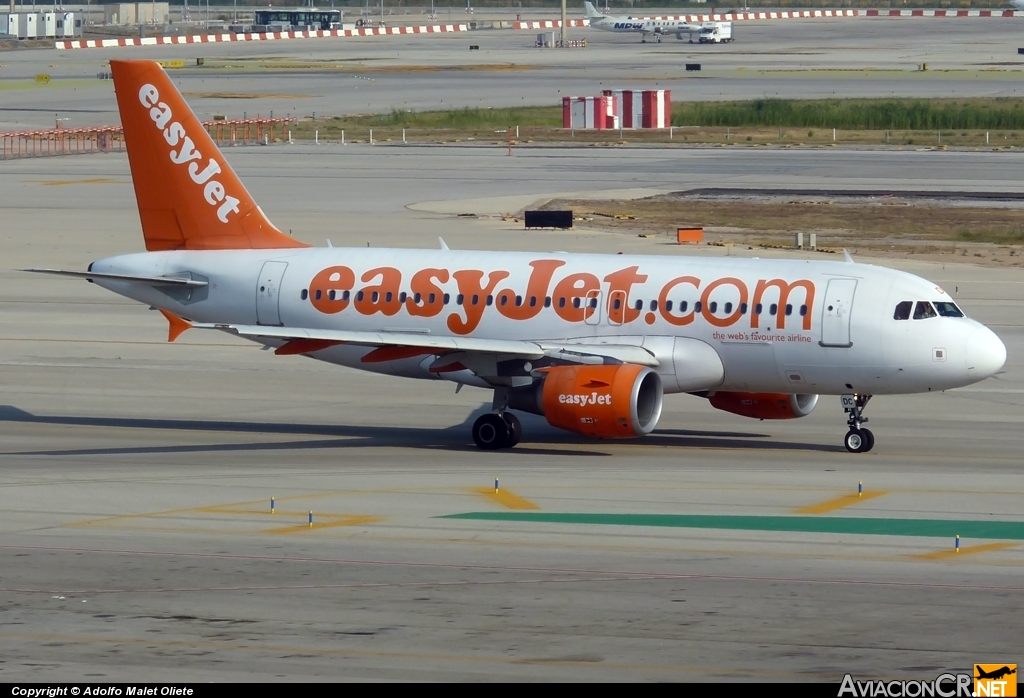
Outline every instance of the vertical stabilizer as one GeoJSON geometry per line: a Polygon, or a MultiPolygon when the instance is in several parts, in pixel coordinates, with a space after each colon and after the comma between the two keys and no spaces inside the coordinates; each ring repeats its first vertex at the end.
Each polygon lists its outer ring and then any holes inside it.
{"type": "Polygon", "coordinates": [[[605,16],[599,12],[591,2],[585,1],[586,16],[589,18],[602,18],[605,16]]]}
{"type": "Polygon", "coordinates": [[[161,67],[154,61],[111,60],[110,62],[147,251],[185,249],[254,249],[307,247],[275,228],[255,203],[199,121],[161,67]]]}

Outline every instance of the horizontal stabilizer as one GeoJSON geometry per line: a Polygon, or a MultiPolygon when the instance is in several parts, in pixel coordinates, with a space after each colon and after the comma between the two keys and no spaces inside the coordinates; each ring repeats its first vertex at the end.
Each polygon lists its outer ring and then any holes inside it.
{"type": "Polygon", "coordinates": [[[154,286],[203,287],[208,285],[208,281],[171,277],[151,277],[105,273],[99,273],[87,271],[75,271],[31,268],[20,270],[25,272],[40,273],[88,279],[86,280],[100,279],[122,281],[136,283],[141,283],[154,286]]]}

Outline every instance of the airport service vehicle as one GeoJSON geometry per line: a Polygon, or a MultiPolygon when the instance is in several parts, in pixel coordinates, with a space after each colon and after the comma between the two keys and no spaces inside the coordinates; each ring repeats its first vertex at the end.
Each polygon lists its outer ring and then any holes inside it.
{"type": "Polygon", "coordinates": [[[228,332],[276,350],[277,355],[296,355],[371,372],[467,385],[492,391],[492,410],[477,419],[471,433],[481,449],[509,448],[520,441],[522,426],[514,411],[537,413],[555,427],[597,438],[638,438],[656,429],[666,394],[685,393],[705,398],[718,410],[757,419],[790,419],[808,416],[822,394],[839,396],[849,424],[844,446],[851,452],[868,452],[875,441],[863,413],[871,395],[933,392],[975,383],[995,374],[1005,364],[1006,348],[992,330],[965,316],[945,291],[927,280],[898,271],[847,261],[783,260],[515,252],[435,250],[310,247],[277,230],[253,200],[157,62],[114,60],[110,62],[147,251],[93,261],[86,271],[30,270],[79,277],[161,311],[169,322],[169,341],[191,328],[228,332]]]}
{"type": "Polygon", "coordinates": [[[676,34],[677,38],[682,39],[684,34],[694,34],[702,31],[701,25],[678,20],[662,20],[635,18],[627,16],[616,17],[605,15],[598,11],[592,3],[587,1],[585,5],[587,16],[591,27],[602,30],[620,33],[640,33],[642,37],[642,43],[646,43],[647,37],[653,35],[659,44],[663,36],[676,34]]]}
{"type": "Polygon", "coordinates": [[[732,22],[706,22],[701,25],[701,30],[698,37],[699,43],[727,43],[732,42],[732,22]]]}

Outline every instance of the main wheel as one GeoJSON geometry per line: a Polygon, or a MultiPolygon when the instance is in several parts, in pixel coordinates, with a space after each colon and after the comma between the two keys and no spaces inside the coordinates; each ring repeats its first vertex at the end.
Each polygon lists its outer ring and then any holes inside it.
{"type": "Polygon", "coordinates": [[[865,429],[861,429],[862,435],[866,442],[861,452],[868,452],[872,450],[875,443],[875,439],[873,433],[869,429],[863,428],[865,429]]]}
{"type": "Polygon", "coordinates": [[[868,438],[864,435],[863,430],[853,428],[847,433],[844,440],[844,444],[847,450],[852,453],[860,453],[867,450],[868,438]]]}
{"type": "Polygon", "coordinates": [[[522,426],[520,421],[512,412],[505,411],[502,416],[509,429],[509,441],[506,447],[511,448],[518,444],[522,435],[522,426]]]}
{"type": "Polygon", "coordinates": [[[475,443],[481,450],[494,450],[506,447],[510,441],[510,428],[502,416],[492,413],[488,413],[477,419],[473,426],[472,435],[475,443]]]}

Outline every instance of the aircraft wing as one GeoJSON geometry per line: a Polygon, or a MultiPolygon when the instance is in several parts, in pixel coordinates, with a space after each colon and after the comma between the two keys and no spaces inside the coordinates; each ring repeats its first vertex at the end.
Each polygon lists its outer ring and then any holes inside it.
{"type": "Polygon", "coordinates": [[[340,344],[380,348],[389,347],[397,349],[423,349],[422,355],[459,353],[535,361],[547,358],[558,363],[586,364],[629,363],[655,367],[659,364],[652,354],[642,347],[627,345],[591,345],[552,341],[530,341],[487,339],[468,337],[444,337],[407,332],[372,332],[208,323],[189,323],[192,328],[218,330],[256,341],[285,342],[276,350],[278,354],[307,354],[340,344]]]}

